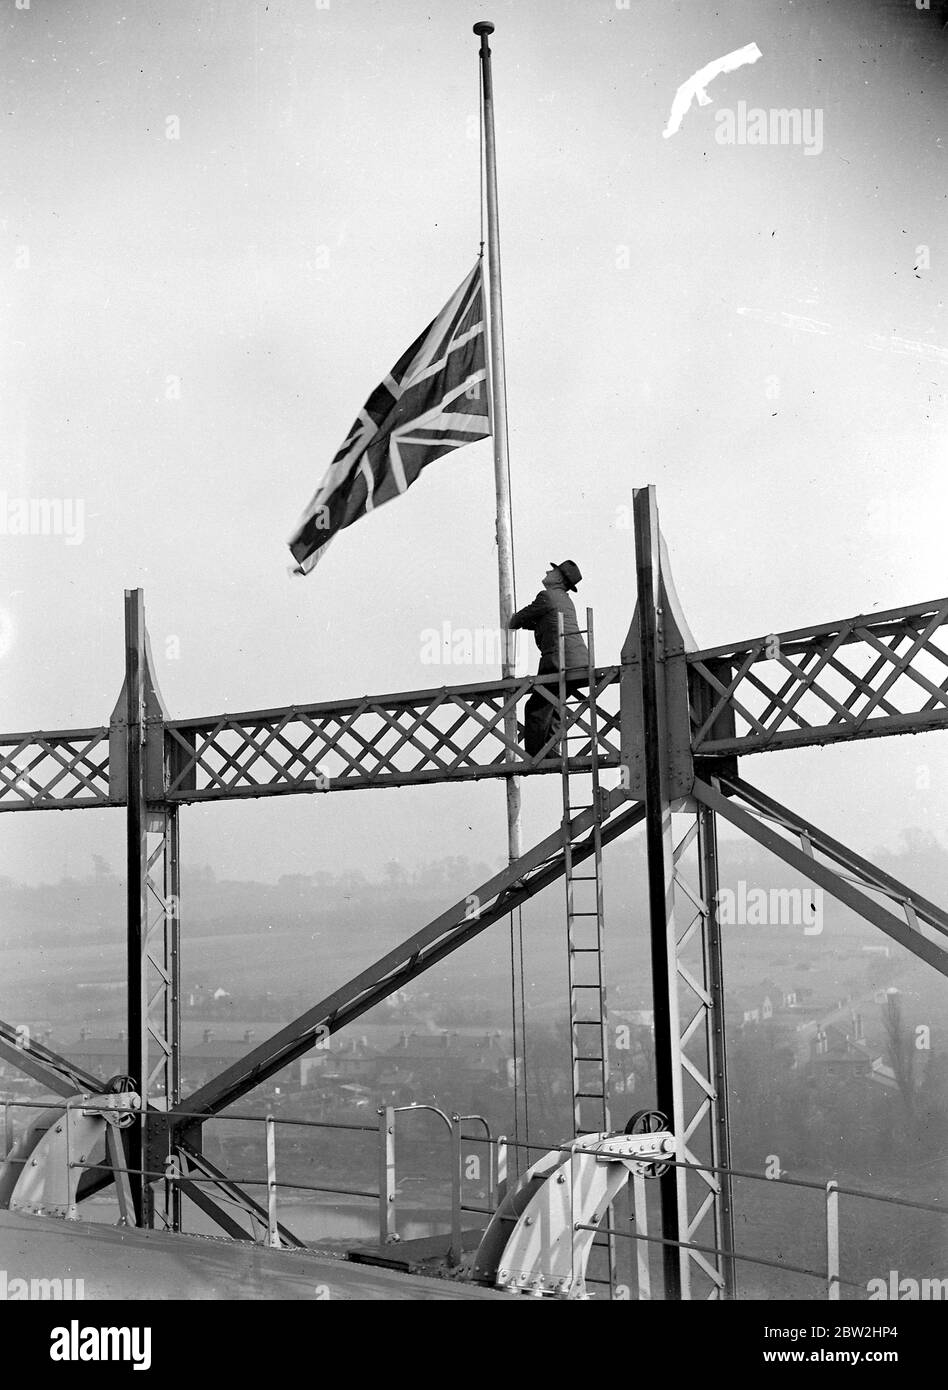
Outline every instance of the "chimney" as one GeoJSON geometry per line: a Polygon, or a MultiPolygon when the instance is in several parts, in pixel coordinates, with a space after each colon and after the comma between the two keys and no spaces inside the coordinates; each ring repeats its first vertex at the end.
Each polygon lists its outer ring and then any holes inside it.
{"type": "Polygon", "coordinates": [[[211,1029],[205,1029],[203,1035],[203,1043],[207,1044],[211,1042],[213,1038],[213,1033],[211,1029]]]}
{"type": "Polygon", "coordinates": [[[126,1029],[120,1028],[118,1032],[118,1040],[123,1042],[127,1040],[127,1034],[126,1029]]]}
{"type": "Polygon", "coordinates": [[[255,1034],[254,1030],[247,1029],[244,1034],[243,1041],[249,1044],[255,1042],[255,1034]]]}
{"type": "Polygon", "coordinates": [[[87,1034],[85,1027],[82,1027],[79,1032],[79,1041],[82,1042],[86,1040],[87,1034]]]}

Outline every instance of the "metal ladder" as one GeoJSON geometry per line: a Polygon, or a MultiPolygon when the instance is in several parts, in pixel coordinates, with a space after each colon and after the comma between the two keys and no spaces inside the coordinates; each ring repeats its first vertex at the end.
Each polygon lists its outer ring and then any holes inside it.
{"type": "MultiPolygon", "coordinates": [[[[579,633],[586,638],[588,653],[588,696],[581,704],[588,713],[587,729],[572,733],[566,722],[567,686],[563,616],[558,614],[559,696],[563,722],[560,751],[563,815],[562,823],[566,898],[572,1104],[575,1137],[610,1130],[607,1011],[603,954],[604,926],[601,819],[596,816],[591,833],[593,852],[575,871],[568,827],[578,813],[601,803],[593,619],[592,609],[586,609],[586,628],[579,633]],[[589,768],[577,772],[570,759],[584,757],[588,751],[589,768]]],[[[615,1237],[596,1236],[593,1249],[602,1253],[592,1258],[586,1283],[600,1286],[613,1296],[616,1262],[615,1237]]],[[[610,1213],[604,1224],[614,1226],[610,1213]]]]}

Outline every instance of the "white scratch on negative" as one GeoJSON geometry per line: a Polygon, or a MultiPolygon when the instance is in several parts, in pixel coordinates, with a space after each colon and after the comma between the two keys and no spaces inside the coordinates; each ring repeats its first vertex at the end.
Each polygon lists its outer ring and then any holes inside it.
{"type": "Polygon", "coordinates": [[[678,88],[672,104],[668,122],[663,134],[666,139],[675,134],[680,128],[683,120],[695,99],[701,107],[711,104],[711,99],[706,90],[707,85],[717,76],[731,72],[744,65],[755,63],[763,56],[756,43],[752,43],[715,60],[703,67],[678,88]]]}
{"type": "Polygon", "coordinates": [[[803,331],[821,334],[828,334],[834,331],[831,324],[805,316],[793,314],[784,311],[778,312],[767,312],[757,309],[742,307],[737,307],[737,313],[741,315],[755,318],[765,322],[788,328],[793,328],[803,331]]]}
{"type": "Polygon", "coordinates": [[[888,337],[876,334],[867,342],[870,348],[877,351],[887,350],[904,355],[916,356],[926,360],[932,360],[948,363],[948,348],[942,347],[936,344],[907,339],[893,335],[888,337]]]}
{"type": "Polygon", "coordinates": [[[887,352],[916,357],[923,360],[948,363],[948,348],[937,344],[891,335],[874,334],[867,338],[861,338],[845,330],[837,329],[830,323],[783,311],[771,311],[745,306],[738,306],[735,313],[769,324],[788,329],[823,335],[833,334],[844,339],[852,346],[860,345],[876,352],[887,352]]]}

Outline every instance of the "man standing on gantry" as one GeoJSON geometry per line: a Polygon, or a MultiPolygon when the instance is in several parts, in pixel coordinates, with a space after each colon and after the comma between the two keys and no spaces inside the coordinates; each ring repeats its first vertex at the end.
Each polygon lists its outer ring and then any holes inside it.
{"type": "MultiPolygon", "coordinates": [[[[570,592],[574,592],[582,578],[579,568],[571,559],[558,564],[552,564],[542,582],[543,586],[533,602],[514,614],[509,623],[510,629],[532,629],[540,655],[537,676],[557,675],[560,669],[558,630],[558,615],[562,613],[564,634],[564,659],[567,676],[567,694],[588,678],[588,652],[580,630],[570,592]]],[[[555,708],[541,691],[535,690],[526,701],[523,731],[524,747],[529,756],[535,757],[551,737],[555,708]]],[[[558,693],[554,687],[546,687],[555,699],[558,693]]]]}

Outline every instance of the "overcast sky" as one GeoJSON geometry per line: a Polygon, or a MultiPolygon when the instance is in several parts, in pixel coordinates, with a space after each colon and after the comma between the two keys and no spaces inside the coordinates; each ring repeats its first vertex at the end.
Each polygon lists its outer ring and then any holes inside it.
{"type": "MultiPolygon", "coordinates": [[[[938,597],[946,591],[946,112],[948,29],[911,0],[619,0],[493,0],[490,9],[418,0],[32,1],[28,10],[4,5],[2,36],[0,487],[6,496],[82,500],[83,538],[0,536],[0,725],[5,730],[105,724],[122,683],[122,589],[142,585],[162,693],[175,717],[487,679],[492,667],[434,668],[421,662],[425,629],[497,624],[491,441],[477,442],[433,465],[408,495],[342,533],[311,578],[291,580],[286,540],[363,401],[471,267],[479,243],[476,18],[493,18],[518,601],[531,598],[549,561],[574,557],[585,575],[579,602],[595,607],[598,661],[615,661],[633,611],[634,557],[624,512],[633,486],[654,482],[681,601],[701,646],[938,597]],[[719,112],[798,108],[820,146],[722,144],[719,112]],[[692,106],[677,134],[662,138],[676,88],[710,60],[754,42],[762,59],[710,84],[711,106],[692,106]]],[[[415,861],[456,853],[499,860],[505,846],[503,791],[499,783],[191,808],[183,813],[183,858],[238,877],[415,861]]],[[[742,773],[861,850],[894,843],[907,825],[944,836],[948,740],[930,735],[746,760],[742,773]]],[[[5,815],[1,872],[29,881],[88,871],[94,851],[122,867],[123,815],[5,815]]],[[[557,824],[555,778],[524,784],[527,844],[557,824]]]]}

